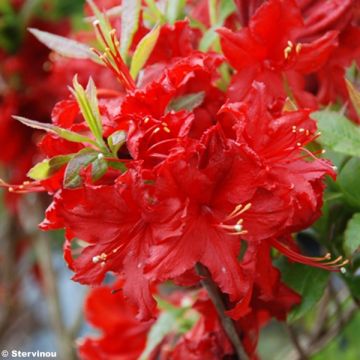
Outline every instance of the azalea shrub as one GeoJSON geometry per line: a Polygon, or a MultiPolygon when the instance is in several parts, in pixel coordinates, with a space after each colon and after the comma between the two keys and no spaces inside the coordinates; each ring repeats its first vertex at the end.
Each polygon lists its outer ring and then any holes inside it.
{"type": "MultiPolygon", "coordinates": [[[[149,0],[88,0],[84,9],[85,21],[78,32],[62,25],[60,33],[32,24],[28,35],[50,48],[49,69],[46,77],[28,69],[25,56],[24,74],[34,77],[37,86],[28,100],[29,111],[11,104],[11,95],[3,102],[0,126],[11,127],[36,134],[37,146],[29,156],[26,182],[10,176],[0,184],[11,193],[47,193],[51,200],[40,226],[41,231],[64,229],[63,255],[75,281],[91,289],[84,304],[84,313],[88,322],[99,331],[98,335],[83,335],[76,343],[78,356],[82,359],[274,359],[261,350],[262,336],[283,322],[294,348],[284,345],[282,358],[310,358],[337,339],[343,328],[355,315],[360,302],[359,256],[360,202],[360,100],[358,68],[360,64],[360,3],[356,0],[188,0],[159,1],[149,0]]],[[[15,148],[7,147],[9,160],[24,154],[25,139],[20,136],[15,148]]],[[[35,52],[38,63],[45,63],[35,52]]]]}

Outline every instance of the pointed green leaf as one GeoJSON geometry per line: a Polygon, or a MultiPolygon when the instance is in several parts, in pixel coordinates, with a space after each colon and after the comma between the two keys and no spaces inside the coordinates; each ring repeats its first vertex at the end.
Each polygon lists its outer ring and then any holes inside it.
{"type": "Polygon", "coordinates": [[[281,272],[283,281],[291,288],[301,295],[302,299],[301,303],[292,310],[288,317],[291,322],[301,317],[315,306],[322,296],[327,285],[330,274],[330,271],[328,271],[313,267],[301,264],[289,262],[287,258],[282,257],[275,263],[281,272]]]}
{"type": "Polygon", "coordinates": [[[58,35],[53,34],[33,28],[30,28],[29,31],[42,43],[48,47],[48,48],[65,57],[80,59],[89,59],[94,60],[98,62],[97,57],[93,53],[88,46],[71,39],[66,38],[58,35]]]}
{"type": "Polygon", "coordinates": [[[133,79],[135,79],[140,71],[143,67],[150,56],[155,46],[159,36],[160,28],[161,27],[157,26],[150,32],[145,36],[142,39],[139,43],[135,51],[131,62],[130,73],[133,79]]]}
{"type": "Polygon", "coordinates": [[[85,148],[77,153],[69,162],[67,166],[65,171],[64,182],[64,188],[76,188],[82,185],[82,179],[80,175],[80,171],[89,165],[98,158],[99,153],[89,148],[85,148]]]}
{"type": "Polygon", "coordinates": [[[120,51],[121,55],[124,60],[127,58],[128,50],[130,48],[133,38],[133,37],[138,29],[141,6],[141,0],[123,0],[122,3],[121,31],[120,47],[120,51]]]}
{"type": "Polygon", "coordinates": [[[87,86],[86,91],[78,81],[76,75],[73,80],[73,89],[70,89],[76,100],[78,104],[82,114],[86,122],[97,141],[98,146],[103,150],[107,151],[106,145],[103,139],[102,130],[102,122],[99,110],[96,92],[96,88],[92,78],[90,78],[87,86]]]}
{"type": "Polygon", "coordinates": [[[222,26],[227,18],[236,11],[236,6],[234,2],[234,0],[221,0],[219,11],[219,25],[222,26]]]}
{"type": "Polygon", "coordinates": [[[355,208],[360,209],[360,188],[359,184],[360,174],[360,159],[356,158],[352,158],[347,162],[341,170],[340,174],[339,174],[337,182],[344,196],[347,203],[351,206],[355,208]]]}
{"type": "Polygon", "coordinates": [[[209,50],[212,45],[216,40],[218,38],[218,34],[216,32],[214,27],[211,27],[206,31],[200,41],[199,48],[199,50],[204,52],[208,50],[209,50]]]}
{"type": "Polygon", "coordinates": [[[27,126],[40,130],[43,130],[47,132],[52,133],[64,139],[72,142],[87,143],[91,144],[96,145],[95,141],[87,137],[66,129],[61,128],[51,124],[38,122],[33,120],[28,119],[24,117],[18,116],[13,116],[14,119],[22,123],[27,126]]]}
{"type": "Polygon", "coordinates": [[[169,109],[171,110],[178,111],[183,110],[192,111],[203,103],[205,96],[205,92],[201,91],[203,92],[194,93],[179,97],[173,100],[169,105],[169,109]]]}
{"type": "Polygon", "coordinates": [[[118,170],[123,173],[124,172],[128,169],[127,168],[125,164],[121,162],[118,161],[108,160],[108,166],[114,169],[118,170]]]}
{"type": "Polygon", "coordinates": [[[108,168],[108,165],[106,159],[102,156],[101,155],[103,154],[98,154],[97,158],[92,162],[92,166],[91,175],[92,179],[94,182],[100,179],[106,172],[108,168]]]}
{"type": "Polygon", "coordinates": [[[318,127],[322,134],[321,135],[318,141],[329,149],[343,154],[355,156],[360,156],[360,127],[351,122],[344,116],[337,112],[325,110],[321,111],[315,112],[310,116],[317,120],[318,127]]]}
{"type": "Polygon", "coordinates": [[[143,352],[139,358],[139,360],[147,360],[154,349],[160,344],[164,337],[174,329],[176,318],[175,314],[169,312],[165,312],[160,314],[158,318],[148,334],[147,342],[146,347],[143,352]]]}
{"type": "Polygon", "coordinates": [[[344,240],[344,245],[346,253],[350,256],[360,248],[360,213],[355,213],[352,218],[351,218],[347,224],[346,229],[344,234],[345,242],[344,240]]]}
{"type": "Polygon", "coordinates": [[[121,130],[115,132],[108,137],[108,144],[111,151],[114,156],[117,157],[117,153],[124,143],[125,143],[126,139],[126,132],[121,130]]]}
{"type": "Polygon", "coordinates": [[[41,162],[37,164],[32,168],[30,170],[27,174],[27,176],[35,180],[45,180],[53,175],[65,165],[69,162],[73,155],[60,155],[54,157],[50,159],[46,159],[41,162]]]}
{"type": "Polygon", "coordinates": [[[360,117],[360,91],[357,89],[355,87],[348,79],[345,79],[346,84],[351,101],[356,111],[358,116],[360,117]]]}
{"type": "Polygon", "coordinates": [[[156,23],[160,23],[162,24],[166,22],[166,18],[162,12],[159,9],[155,1],[153,0],[145,0],[146,6],[144,9],[144,14],[145,16],[146,12],[150,12],[151,14],[150,13],[152,20],[156,23]]]}
{"type": "Polygon", "coordinates": [[[168,22],[169,23],[174,25],[175,21],[181,18],[184,12],[185,4],[186,6],[186,1],[184,0],[167,0],[166,13],[166,18],[168,22]]]}

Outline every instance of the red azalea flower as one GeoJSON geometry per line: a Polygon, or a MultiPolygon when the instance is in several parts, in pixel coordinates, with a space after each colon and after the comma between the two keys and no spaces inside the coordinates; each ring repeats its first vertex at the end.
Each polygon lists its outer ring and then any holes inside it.
{"type": "Polygon", "coordinates": [[[176,199],[168,199],[160,200],[150,185],[146,185],[136,170],[129,170],[126,174],[118,179],[116,184],[112,186],[87,186],[78,190],[63,190],[55,195],[55,200],[46,213],[46,220],[41,224],[42,229],[53,229],[65,227],[69,241],[76,237],[88,243],[79,256],[74,260],[71,255],[70,243],[65,244],[66,256],[69,265],[75,273],[73,280],[86,284],[100,284],[108,270],[125,275],[124,294],[139,307],[139,317],[145,319],[150,318],[156,306],[149,289],[149,282],[145,277],[143,271],[145,264],[148,259],[150,246],[158,239],[164,239],[175,236],[181,231],[181,224],[176,216],[177,212],[182,211],[176,199]]]}
{"type": "MultiPolygon", "coordinates": [[[[233,100],[241,100],[246,96],[253,80],[260,81],[268,85],[271,97],[286,96],[286,81],[284,76],[293,71],[305,74],[318,70],[326,61],[331,52],[337,44],[337,31],[330,31],[309,43],[300,43],[298,34],[303,25],[303,21],[300,10],[293,0],[272,0],[262,5],[251,18],[248,27],[242,29],[235,33],[225,28],[219,30],[223,52],[230,63],[237,71],[229,88],[229,97],[233,100]],[[272,25],[276,23],[276,28],[272,25]]],[[[296,93],[296,87],[292,86],[291,90],[296,100],[302,104],[302,96],[296,93]]]]}
{"type": "MultiPolygon", "coordinates": [[[[112,292],[110,287],[104,286],[92,290],[87,297],[85,305],[85,315],[90,324],[101,330],[101,335],[97,337],[87,337],[79,340],[78,351],[82,360],[134,360],[138,359],[145,347],[148,332],[153,322],[141,322],[135,318],[136,310],[125,299],[121,291],[112,292]]],[[[117,290],[122,287],[123,282],[119,279],[112,287],[117,290]]]]}

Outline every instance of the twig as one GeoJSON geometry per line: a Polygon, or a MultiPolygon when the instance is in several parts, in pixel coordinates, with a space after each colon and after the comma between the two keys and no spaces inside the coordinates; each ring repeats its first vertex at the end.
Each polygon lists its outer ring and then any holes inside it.
{"type": "Polygon", "coordinates": [[[286,323],[285,322],[285,327],[296,350],[297,350],[298,354],[300,360],[308,360],[309,358],[307,354],[300,343],[298,336],[294,328],[290,325],[286,323]]]}
{"type": "Polygon", "coordinates": [[[325,329],[327,318],[328,320],[328,311],[327,313],[328,306],[330,299],[329,288],[327,287],[323,296],[321,300],[320,301],[318,308],[318,312],[316,318],[313,331],[312,332],[312,339],[316,339],[322,335],[325,329]]]}
{"type": "Polygon", "coordinates": [[[16,246],[20,236],[16,219],[4,211],[1,215],[2,219],[2,226],[0,229],[0,233],[4,234],[0,238],[0,242],[3,252],[2,251],[1,272],[1,279],[3,286],[3,294],[0,323],[0,339],[3,335],[7,330],[11,322],[16,314],[18,306],[18,302],[16,296],[16,284],[18,280],[18,270],[16,266],[16,246]]]}
{"type": "Polygon", "coordinates": [[[315,342],[309,346],[309,354],[312,355],[316,353],[322,349],[323,348],[340,333],[344,326],[346,324],[351,320],[356,313],[358,309],[356,306],[353,306],[345,312],[344,311],[343,316],[341,320],[329,328],[329,330],[315,342]]]}
{"type": "Polygon", "coordinates": [[[72,339],[65,326],[63,320],[57,285],[57,278],[53,266],[50,241],[44,234],[40,234],[34,242],[34,247],[43,277],[46,294],[46,299],[48,306],[51,323],[57,338],[59,349],[61,352],[60,357],[65,360],[76,360],[76,355],[72,339]]]}
{"type": "MultiPolygon", "coordinates": [[[[343,328],[353,317],[357,313],[358,307],[353,305],[348,310],[343,312],[342,320],[337,322],[331,326],[328,330],[316,339],[312,339],[306,344],[307,352],[308,356],[310,357],[318,352],[322,349],[328,344],[341,332],[343,328]]],[[[300,360],[298,353],[293,350],[284,358],[287,360],[300,360]]]]}
{"type": "Polygon", "coordinates": [[[248,357],[244,350],[240,339],[239,334],[232,319],[226,315],[226,308],[222,298],[222,294],[212,279],[208,269],[198,262],[195,267],[197,272],[202,278],[201,282],[203,286],[207,291],[209,296],[215,307],[220,318],[222,326],[233,346],[236,352],[237,356],[239,360],[247,360],[248,357]]]}

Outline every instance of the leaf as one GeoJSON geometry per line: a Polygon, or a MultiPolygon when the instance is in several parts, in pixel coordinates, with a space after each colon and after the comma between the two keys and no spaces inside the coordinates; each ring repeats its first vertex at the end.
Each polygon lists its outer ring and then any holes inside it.
{"type": "Polygon", "coordinates": [[[143,352],[139,358],[139,360],[147,360],[152,352],[156,347],[156,346],[160,344],[164,337],[174,329],[174,325],[176,321],[176,314],[169,312],[162,312],[158,318],[148,334],[147,342],[146,347],[143,352]]]}
{"type": "Polygon", "coordinates": [[[123,0],[122,3],[121,29],[120,50],[121,56],[125,59],[127,58],[127,54],[132,42],[133,37],[137,30],[139,25],[139,21],[141,5],[141,0],[123,0]]]}
{"type": "MultiPolygon", "coordinates": [[[[104,16],[108,18],[117,17],[119,17],[120,16],[122,11],[122,6],[120,5],[118,5],[105,10],[104,11],[104,16]]],[[[87,22],[92,22],[96,20],[98,18],[95,16],[89,16],[91,17],[86,17],[85,20],[87,22]]]]}
{"type": "Polygon", "coordinates": [[[288,317],[291,322],[301,317],[315,306],[316,303],[320,300],[327,285],[330,274],[331,272],[324,270],[296,263],[291,263],[284,257],[282,257],[275,263],[281,272],[283,281],[291,288],[302,296],[302,302],[292,310],[288,317]]]}
{"type": "Polygon", "coordinates": [[[117,153],[124,143],[125,143],[126,139],[126,132],[121,130],[119,130],[110,135],[107,140],[108,142],[109,147],[112,153],[115,157],[117,157],[117,153]]]}
{"type": "Polygon", "coordinates": [[[359,184],[360,174],[360,159],[356,158],[352,158],[345,164],[340,173],[338,177],[338,184],[341,190],[344,195],[345,199],[350,206],[360,209],[360,188],[359,184]]]}
{"type": "Polygon", "coordinates": [[[217,0],[208,0],[208,4],[209,12],[210,22],[213,27],[216,24],[217,20],[217,0]]]}
{"type": "Polygon", "coordinates": [[[358,116],[360,117],[360,91],[357,89],[355,87],[348,79],[345,79],[346,84],[351,101],[355,109],[358,116]]]}
{"type": "Polygon", "coordinates": [[[347,224],[346,229],[344,233],[344,244],[345,250],[350,256],[360,248],[360,213],[355,213],[352,218],[351,218],[347,224]]]}
{"type": "Polygon", "coordinates": [[[33,28],[29,28],[29,30],[39,41],[45,45],[50,49],[63,56],[72,58],[81,59],[87,59],[96,60],[97,59],[88,46],[71,39],[70,39],[47,32],[33,28]]]}
{"type": "Polygon", "coordinates": [[[355,156],[360,156],[360,127],[348,120],[345,116],[333,111],[324,110],[312,113],[312,117],[317,120],[318,127],[322,134],[319,139],[319,142],[332,150],[345,154],[355,156]]]}
{"type": "Polygon", "coordinates": [[[103,139],[102,131],[102,122],[99,110],[97,98],[97,91],[94,82],[90,76],[86,90],[79,83],[76,74],[73,80],[73,89],[70,89],[76,100],[78,104],[82,114],[86,122],[97,141],[98,146],[103,150],[107,151],[106,145],[103,139]]]}
{"type": "Polygon", "coordinates": [[[38,122],[33,120],[28,119],[24,117],[18,116],[13,116],[14,119],[20,122],[29,127],[37,129],[46,131],[47,132],[52,133],[64,139],[72,142],[87,143],[97,145],[95,141],[87,137],[66,129],[61,128],[51,124],[38,122]]]}
{"type": "Polygon", "coordinates": [[[168,23],[172,24],[176,23],[174,22],[181,17],[184,11],[184,8],[186,4],[186,0],[169,0],[167,1],[166,12],[166,18],[168,23]]]}
{"type": "Polygon", "coordinates": [[[124,163],[117,161],[108,160],[108,166],[114,169],[121,171],[122,173],[126,171],[127,169],[126,165],[124,163]]]}
{"type": "Polygon", "coordinates": [[[182,110],[192,111],[203,103],[205,96],[205,92],[201,91],[203,92],[194,93],[179,97],[175,99],[170,103],[169,108],[171,110],[177,111],[182,110]]]}
{"type": "Polygon", "coordinates": [[[166,19],[164,15],[159,9],[157,6],[156,2],[153,0],[145,0],[146,6],[144,9],[144,14],[145,16],[146,12],[150,12],[152,16],[150,17],[153,19],[155,19],[155,23],[162,23],[160,24],[166,23],[166,19]]]}
{"type": "Polygon", "coordinates": [[[145,36],[142,39],[139,43],[133,55],[130,68],[130,73],[133,79],[135,79],[140,71],[143,67],[150,56],[155,46],[159,36],[160,32],[160,28],[161,27],[157,26],[150,32],[145,36]]]}
{"type": "Polygon", "coordinates": [[[75,188],[79,187],[82,183],[82,179],[80,175],[80,171],[87,166],[91,164],[94,160],[98,158],[99,153],[89,148],[85,148],[77,153],[69,162],[67,166],[65,171],[64,182],[64,188],[75,188]]]}
{"type": "Polygon", "coordinates": [[[92,164],[91,177],[94,182],[100,179],[106,172],[108,168],[108,166],[107,162],[102,155],[103,154],[98,154],[97,158],[92,162],[92,164]]]}
{"type": "Polygon", "coordinates": [[[206,31],[201,39],[199,46],[199,50],[204,52],[209,50],[209,49],[214,42],[215,42],[218,37],[218,35],[215,30],[217,29],[213,27],[211,27],[206,31]]]}
{"type": "Polygon", "coordinates": [[[219,18],[220,26],[222,26],[227,18],[233,13],[236,11],[236,6],[233,0],[222,0],[221,3],[220,7],[220,11],[219,18]]]}
{"type": "Polygon", "coordinates": [[[30,170],[27,174],[27,176],[35,180],[44,180],[52,176],[66,164],[69,162],[73,155],[60,155],[54,157],[50,159],[46,159],[41,162],[37,164],[32,168],[30,170]]]}

